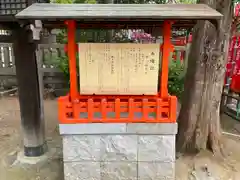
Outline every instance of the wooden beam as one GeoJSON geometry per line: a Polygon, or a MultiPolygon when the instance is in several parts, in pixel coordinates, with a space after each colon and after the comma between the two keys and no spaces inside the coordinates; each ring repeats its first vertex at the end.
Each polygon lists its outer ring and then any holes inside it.
{"type": "Polygon", "coordinates": [[[18,84],[19,94],[19,98],[21,114],[21,121],[23,133],[24,151],[25,155],[31,157],[39,156],[45,153],[46,149],[45,137],[44,128],[44,119],[42,105],[39,87],[39,82],[37,64],[35,51],[38,44],[28,42],[28,37],[31,32],[25,30],[19,27],[19,28],[13,31],[14,40],[13,47],[14,51],[16,68],[16,72],[18,84]]]}
{"type": "Polygon", "coordinates": [[[10,35],[0,35],[0,42],[3,43],[12,43],[13,39],[14,38],[10,35]]]}
{"type": "MultiPolygon", "coordinates": [[[[149,19],[141,20],[136,18],[134,19],[127,19],[120,21],[117,19],[108,19],[100,20],[96,22],[95,19],[88,19],[88,21],[76,21],[77,23],[77,28],[84,29],[112,29],[148,29],[147,32],[155,31],[159,32],[158,28],[159,29],[161,29],[164,21],[160,20],[149,19]]],[[[176,20],[173,25],[173,28],[178,29],[190,29],[195,25],[197,21],[195,20],[176,20]]],[[[66,28],[66,26],[63,21],[59,20],[59,21],[44,20],[42,21],[44,28],[50,29],[53,28],[53,29],[66,28]]],[[[32,20],[26,20],[25,24],[29,23],[30,25],[31,21],[32,20]]]]}

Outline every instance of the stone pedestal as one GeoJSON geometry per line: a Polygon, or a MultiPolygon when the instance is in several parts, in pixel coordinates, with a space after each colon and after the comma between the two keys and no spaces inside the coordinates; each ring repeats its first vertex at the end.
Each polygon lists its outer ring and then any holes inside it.
{"type": "Polygon", "coordinates": [[[96,123],[94,124],[60,124],[60,132],[63,138],[63,144],[64,168],[65,180],[175,180],[175,136],[177,132],[177,124],[173,123],[141,123],[123,124],[125,123],[105,124],[96,123]]]}

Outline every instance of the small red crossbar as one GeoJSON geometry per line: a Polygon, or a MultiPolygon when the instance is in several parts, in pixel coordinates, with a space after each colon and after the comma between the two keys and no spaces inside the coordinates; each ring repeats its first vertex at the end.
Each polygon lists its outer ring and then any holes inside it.
{"type": "Polygon", "coordinates": [[[147,98],[143,96],[139,97],[134,97],[127,99],[123,97],[119,96],[114,98],[111,96],[105,96],[105,98],[96,95],[91,98],[82,97],[84,98],[79,98],[79,101],[73,103],[69,101],[69,97],[67,96],[58,98],[59,116],[60,123],[64,124],[85,123],[98,123],[102,122],[107,123],[118,123],[149,122],[147,123],[154,122],[159,122],[172,123],[176,122],[176,108],[177,100],[175,96],[169,96],[168,98],[164,99],[154,97],[150,98],[147,98]],[[115,117],[107,115],[112,113],[115,117]],[[86,117],[80,117],[82,113],[86,117]],[[123,118],[121,114],[125,114],[123,118]]]}

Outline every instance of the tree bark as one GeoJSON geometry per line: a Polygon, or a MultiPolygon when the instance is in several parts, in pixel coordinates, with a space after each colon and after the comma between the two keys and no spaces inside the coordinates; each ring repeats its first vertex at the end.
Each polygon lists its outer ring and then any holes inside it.
{"type": "Polygon", "coordinates": [[[226,62],[227,56],[224,54],[228,52],[228,46],[233,7],[232,0],[199,0],[199,3],[204,3],[215,9],[224,15],[223,19],[212,24],[208,21],[199,21],[195,27],[193,33],[193,39],[189,55],[188,68],[185,81],[182,107],[180,111],[178,122],[179,128],[177,139],[177,148],[178,152],[183,153],[189,152],[194,153],[207,149],[211,150],[214,154],[222,154],[221,132],[220,119],[220,103],[224,80],[226,62]]]}

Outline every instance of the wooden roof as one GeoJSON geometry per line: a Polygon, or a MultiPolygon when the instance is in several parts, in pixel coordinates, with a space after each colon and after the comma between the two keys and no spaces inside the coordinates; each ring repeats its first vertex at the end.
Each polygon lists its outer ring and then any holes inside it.
{"type": "Polygon", "coordinates": [[[112,18],[116,19],[127,18],[134,18],[145,19],[149,18],[156,19],[213,19],[218,19],[223,16],[215,10],[203,4],[55,4],[39,3],[35,3],[17,14],[15,18],[22,19],[78,19],[90,19],[94,18],[96,20],[100,18],[112,18]]]}
{"type": "Polygon", "coordinates": [[[106,21],[119,24],[119,22],[123,23],[130,22],[135,22],[139,24],[152,23],[153,21],[158,22],[163,20],[168,19],[179,21],[194,20],[210,20],[219,19],[223,16],[220,13],[206,5],[202,4],[57,4],[39,3],[35,3],[18,13],[15,17],[21,20],[41,20],[49,22],[54,23],[65,20],[73,19],[79,21],[84,24],[89,22],[93,23],[97,22],[101,24],[106,21]]]}

